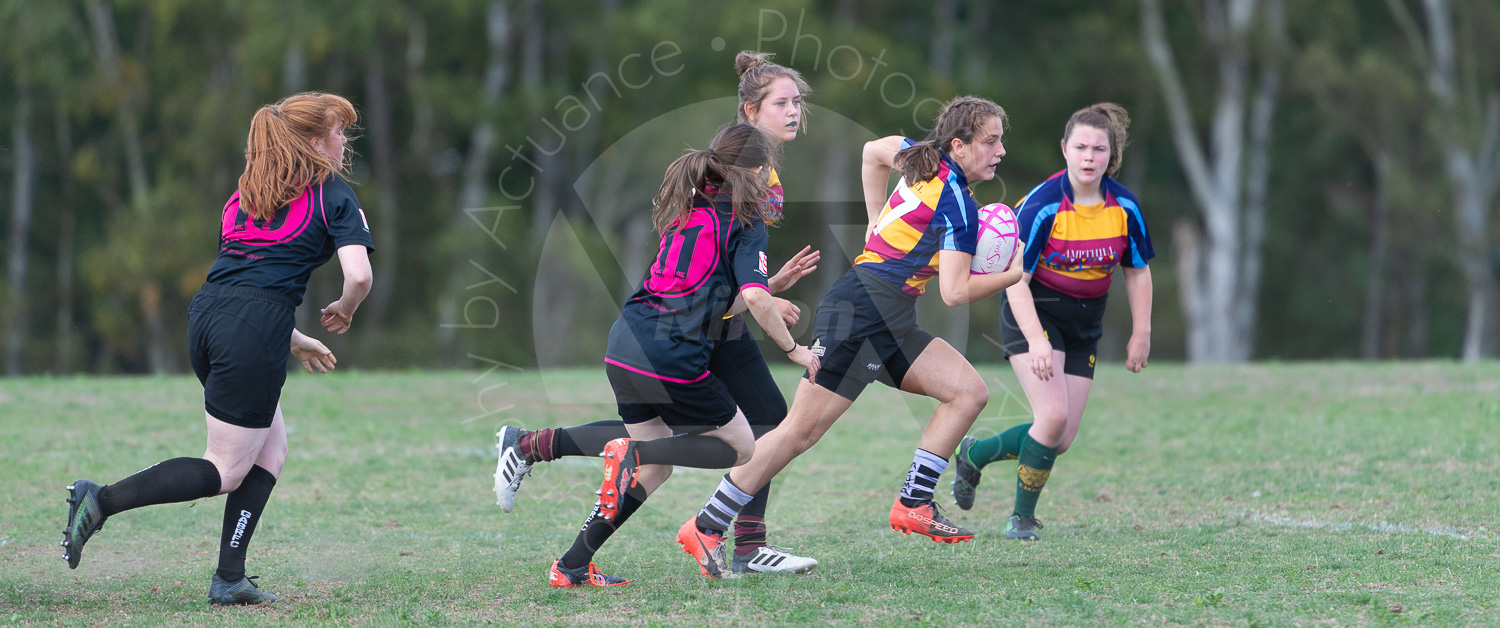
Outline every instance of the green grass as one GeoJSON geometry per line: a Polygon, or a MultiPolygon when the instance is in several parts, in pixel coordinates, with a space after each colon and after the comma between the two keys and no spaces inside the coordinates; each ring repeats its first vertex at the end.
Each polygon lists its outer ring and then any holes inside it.
{"type": "MultiPolygon", "coordinates": [[[[591,502],[599,466],[593,458],[552,463],[528,480],[511,515],[493,505],[494,432],[500,424],[570,425],[612,416],[611,405],[568,403],[609,399],[602,369],[546,373],[362,373],[290,377],[284,396],[292,454],[250,551],[249,572],[283,600],[263,609],[210,609],[204,598],[216,558],[223,499],[148,508],[116,516],[90,544],[80,570],[67,570],[57,546],[66,510],[64,485],[80,476],[110,482],[164,458],[202,455],[201,389],[193,378],[0,379],[0,624],[247,625],[279,624],[444,625],[515,623],[728,625],[816,623],[898,625],[1485,625],[1500,615],[1500,365],[1427,364],[1310,364],[1201,368],[1157,364],[1138,377],[1113,364],[1101,368],[1080,439],[1058,463],[1039,506],[1045,540],[1028,545],[1002,539],[1014,485],[1014,462],[991,466],[974,511],[949,513],[979,535],[973,542],[948,547],[890,531],[885,520],[930,405],[874,386],[823,442],[778,478],[770,511],[771,541],[820,558],[812,574],[707,582],[672,540],[677,525],[694,513],[719,477],[713,471],[681,470],[597,558],[604,570],[637,580],[616,590],[554,590],[545,585],[545,569],[567,548],[591,502]]],[[[973,431],[986,435],[1028,419],[1009,369],[986,368],[993,399],[973,431]]],[[[795,374],[778,370],[778,380],[790,388],[795,374]]]]}

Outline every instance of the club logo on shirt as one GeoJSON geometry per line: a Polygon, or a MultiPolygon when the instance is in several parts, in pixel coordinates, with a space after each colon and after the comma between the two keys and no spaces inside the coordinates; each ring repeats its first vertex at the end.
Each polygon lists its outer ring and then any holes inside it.
{"type": "Polygon", "coordinates": [[[825,355],[825,348],[821,344],[821,339],[815,339],[815,342],[809,348],[809,350],[813,355],[821,357],[825,355]]]}
{"type": "Polygon", "coordinates": [[[766,253],[762,250],[759,254],[759,273],[763,275],[763,276],[768,275],[768,262],[766,253]]]}

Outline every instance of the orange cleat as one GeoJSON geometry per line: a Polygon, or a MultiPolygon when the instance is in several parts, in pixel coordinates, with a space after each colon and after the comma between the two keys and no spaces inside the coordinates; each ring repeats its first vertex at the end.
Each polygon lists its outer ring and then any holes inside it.
{"type": "Polygon", "coordinates": [[[690,554],[698,561],[701,574],[712,579],[732,576],[723,536],[705,534],[698,529],[695,517],[682,525],[677,534],[676,539],[686,553],[690,554]]]}
{"type": "Polygon", "coordinates": [[[628,438],[618,438],[608,442],[600,455],[604,458],[604,478],[598,493],[599,499],[598,504],[601,518],[606,521],[613,521],[618,517],[622,498],[626,491],[637,486],[637,476],[639,464],[639,457],[635,449],[636,442],[628,438]]]}
{"type": "Polygon", "coordinates": [[[633,581],[600,573],[597,567],[592,561],[587,567],[572,570],[560,567],[560,561],[554,561],[549,572],[549,584],[554,587],[561,588],[568,588],[581,586],[606,587],[622,586],[633,581]]]}
{"type": "Polygon", "coordinates": [[[935,542],[956,543],[973,540],[974,534],[948,521],[933,502],[927,502],[915,507],[909,508],[905,506],[897,499],[890,512],[889,517],[891,528],[904,534],[917,533],[931,538],[935,542]]]}

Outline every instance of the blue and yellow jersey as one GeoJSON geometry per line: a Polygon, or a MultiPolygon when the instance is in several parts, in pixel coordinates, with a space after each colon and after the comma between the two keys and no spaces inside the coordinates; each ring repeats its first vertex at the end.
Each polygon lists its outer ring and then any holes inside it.
{"type": "Polygon", "coordinates": [[[1145,268],[1154,253],[1145,222],[1135,197],[1126,187],[1109,177],[1102,178],[1103,202],[1095,205],[1075,205],[1069,180],[1064,171],[1054,175],[1032,190],[1020,204],[1017,213],[1019,233],[1025,247],[1023,269],[1044,285],[1075,298],[1095,298],[1107,294],[1115,266],[1145,268]]]}
{"type": "MultiPolygon", "coordinates": [[[[908,294],[922,295],[927,283],[938,271],[938,255],[943,249],[975,254],[978,237],[978,207],[973,198],[962,169],[943,152],[937,175],[910,186],[904,177],[898,183],[884,208],[863,252],[854,262],[897,284],[908,294]]],[[[915,144],[914,140],[903,138],[902,150],[915,144]]]]}
{"type": "Polygon", "coordinates": [[[773,225],[779,223],[782,217],[784,206],[784,192],[777,171],[773,168],[769,174],[769,181],[768,200],[767,223],[773,225]]]}

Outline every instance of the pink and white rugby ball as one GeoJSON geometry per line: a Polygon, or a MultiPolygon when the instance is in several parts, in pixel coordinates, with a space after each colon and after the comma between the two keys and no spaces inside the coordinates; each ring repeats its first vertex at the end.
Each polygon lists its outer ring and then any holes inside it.
{"type": "Polygon", "coordinates": [[[1003,203],[993,203],[979,208],[979,220],[981,228],[976,251],[971,264],[971,274],[988,274],[1006,271],[1018,245],[1018,228],[1017,219],[1012,209],[1003,203]]]}

